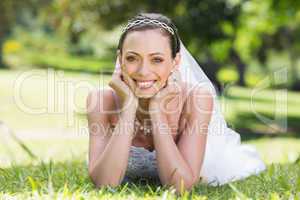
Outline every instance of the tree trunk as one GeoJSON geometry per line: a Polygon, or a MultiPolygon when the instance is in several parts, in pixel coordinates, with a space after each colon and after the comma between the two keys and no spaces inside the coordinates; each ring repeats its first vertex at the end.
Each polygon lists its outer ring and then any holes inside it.
{"type": "Polygon", "coordinates": [[[206,63],[201,64],[203,70],[207,76],[212,82],[214,86],[218,93],[221,93],[223,90],[222,86],[218,79],[217,78],[217,71],[219,70],[220,66],[209,54],[207,57],[208,58],[206,63]]]}
{"type": "Polygon", "coordinates": [[[245,81],[245,75],[246,65],[242,60],[241,58],[234,49],[231,49],[231,58],[235,65],[236,65],[238,72],[239,76],[238,85],[241,86],[246,86],[245,81]]]}
{"type": "Polygon", "coordinates": [[[3,46],[4,40],[1,36],[0,41],[0,69],[3,68],[5,68],[5,65],[3,59],[3,46]]]}
{"type": "Polygon", "coordinates": [[[291,49],[290,51],[290,56],[291,68],[292,82],[291,89],[295,91],[300,91],[300,82],[298,74],[297,61],[297,57],[294,52],[293,53],[291,49]]]}

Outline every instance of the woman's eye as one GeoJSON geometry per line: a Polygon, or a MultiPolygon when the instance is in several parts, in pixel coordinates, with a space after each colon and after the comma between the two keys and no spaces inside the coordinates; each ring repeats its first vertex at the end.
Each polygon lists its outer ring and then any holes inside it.
{"type": "Polygon", "coordinates": [[[136,59],[132,56],[128,56],[127,58],[126,56],[126,60],[130,62],[134,61],[136,59]]]}
{"type": "Polygon", "coordinates": [[[155,58],[154,57],[153,62],[157,63],[161,63],[163,60],[160,58],[155,58]]]}

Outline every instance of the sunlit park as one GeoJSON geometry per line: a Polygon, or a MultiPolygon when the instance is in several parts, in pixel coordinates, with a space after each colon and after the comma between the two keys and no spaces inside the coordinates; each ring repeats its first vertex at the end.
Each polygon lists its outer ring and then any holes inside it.
{"type": "MultiPolygon", "coordinates": [[[[0,199],[182,199],[272,199],[300,199],[300,29],[300,1],[286,0],[200,0],[170,1],[166,0],[156,1],[80,0],[76,1],[64,0],[0,0],[0,199]],[[115,68],[119,39],[129,19],[142,12],[153,13],[160,13],[172,19],[182,42],[214,85],[220,106],[228,126],[240,135],[241,143],[255,148],[266,167],[263,172],[219,186],[212,186],[200,181],[190,190],[178,195],[173,188],[146,179],[123,183],[115,187],[106,186],[96,187],[88,171],[89,138],[90,130],[88,125],[87,98],[91,91],[103,88],[108,88],[115,68]]],[[[236,157],[233,151],[231,157],[236,157]]]]}

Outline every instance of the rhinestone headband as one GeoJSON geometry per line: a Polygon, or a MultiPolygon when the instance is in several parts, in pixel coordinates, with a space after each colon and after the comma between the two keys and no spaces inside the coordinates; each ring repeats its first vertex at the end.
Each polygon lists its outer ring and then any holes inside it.
{"type": "Polygon", "coordinates": [[[136,20],[127,24],[127,26],[123,29],[123,33],[129,29],[137,25],[142,24],[153,24],[159,26],[163,28],[169,32],[173,35],[174,35],[174,30],[169,26],[165,23],[154,19],[143,19],[141,20],[136,20]]]}

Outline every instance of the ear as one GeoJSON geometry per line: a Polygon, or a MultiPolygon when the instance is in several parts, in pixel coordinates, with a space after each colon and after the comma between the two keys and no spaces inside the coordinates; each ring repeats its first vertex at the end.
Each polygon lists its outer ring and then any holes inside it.
{"type": "Polygon", "coordinates": [[[173,62],[174,62],[174,67],[175,69],[179,69],[180,64],[181,60],[181,55],[178,51],[178,53],[176,53],[176,55],[173,62]]]}

